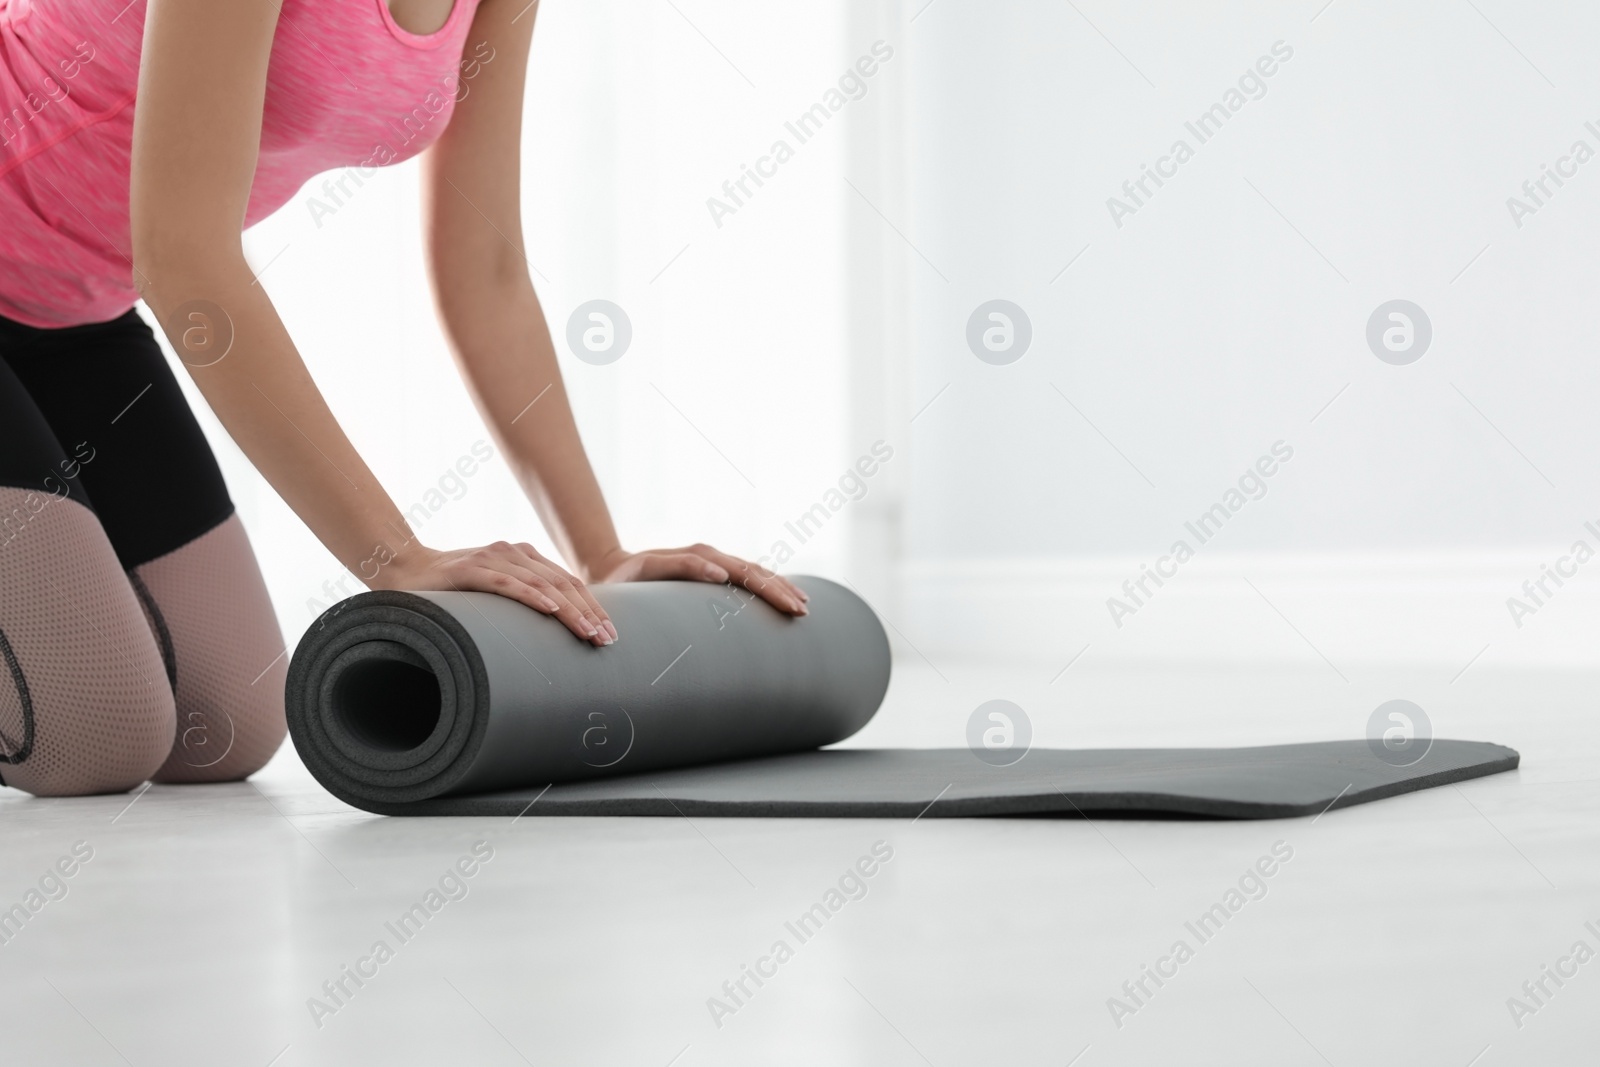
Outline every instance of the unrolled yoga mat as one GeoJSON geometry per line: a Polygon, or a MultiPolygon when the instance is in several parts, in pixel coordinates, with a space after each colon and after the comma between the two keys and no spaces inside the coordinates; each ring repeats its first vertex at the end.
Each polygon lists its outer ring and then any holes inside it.
{"type": "Polygon", "coordinates": [[[1421,760],[1401,768],[1377,758],[1364,740],[1229,749],[1033,750],[1010,766],[994,767],[966,749],[814,751],[856,733],[876,711],[887,689],[890,665],[887,637],[872,610],[849,589],[818,578],[796,580],[810,595],[809,616],[789,619],[743,591],[697,583],[634,583],[593,588],[622,635],[617,644],[599,649],[578,641],[558,622],[503,597],[480,593],[367,592],[335,606],[313,624],[291,659],[286,698],[290,732],[307,767],[334,795],[365,810],[394,815],[629,815],[935,817],[1141,812],[1256,818],[1304,815],[1515,768],[1517,752],[1484,742],[1434,740],[1421,760]]]}

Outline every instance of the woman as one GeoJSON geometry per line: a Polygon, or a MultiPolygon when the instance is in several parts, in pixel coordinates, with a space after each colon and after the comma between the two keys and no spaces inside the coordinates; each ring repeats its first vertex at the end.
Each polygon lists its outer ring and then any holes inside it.
{"type": "Polygon", "coordinates": [[[337,0],[0,0],[0,660],[0,781],[38,795],[118,792],[140,783],[237,780],[260,768],[283,740],[284,645],[257,566],[214,459],[149,329],[132,309],[142,296],[204,396],[242,450],[329,550],[371,588],[493,591],[556,617],[579,638],[604,647],[619,635],[585,582],[678,579],[740,583],[788,614],[805,614],[804,593],[780,577],[707,546],[632,553],[621,548],[571,415],[547,327],[521,251],[519,141],[525,72],[535,11],[525,0],[337,0]],[[328,169],[392,164],[430,147],[425,168],[425,228],[434,294],[452,349],[482,413],[572,571],[514,542],[451,551],[422,545],[338,426],[241,251],[240,231],[284,204],[311,177],[328,169]]]}

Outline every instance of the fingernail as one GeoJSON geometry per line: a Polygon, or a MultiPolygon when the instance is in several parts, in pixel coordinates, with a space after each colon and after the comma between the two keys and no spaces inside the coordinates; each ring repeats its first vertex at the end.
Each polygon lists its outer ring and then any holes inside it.
{"type": "Polygon", "coordinates": [[[803,615],[808,614],[808,610],[805,605],[797,601],[794,601],[795,610],[796,614],[803,615]]]}
{"type": "Polygon", "coordinates": [[[729,577],[728,572],[723,568],[714,564],[706,566],[705,573],[707,578],[712,581],[717,582],[726,582],[729,577]]]}
{"type": "Polygon", "coordinates": [[[609,620],[607,620],[604,625],[613,642],[618,639],[619,635],[613,623],[609,620]]]}

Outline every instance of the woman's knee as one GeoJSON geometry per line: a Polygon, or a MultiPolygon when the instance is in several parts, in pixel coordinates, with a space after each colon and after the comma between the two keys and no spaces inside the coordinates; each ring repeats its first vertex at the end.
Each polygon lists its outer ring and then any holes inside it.
{"type": "Polygon", "coordinates": [[[176,729],[170,752],[153,777],[158,782],[210,782],[242,779],[262,767],[280,747],[286,733],[282,696],[288,656],[260,571],[237,514],[185,546],[136,568],[129,576],[144,605],[150,628],[163,650],[176,704],[176,729]]]}

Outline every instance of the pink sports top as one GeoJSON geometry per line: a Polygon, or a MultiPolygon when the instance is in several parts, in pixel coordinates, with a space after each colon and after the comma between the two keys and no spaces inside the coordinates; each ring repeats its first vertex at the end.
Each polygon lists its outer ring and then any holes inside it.
{"type": "MultiPolygon", "coordinates": [[[[0,0],[0,315],[39,328],[107,321],[137,303],[130,262],[129,195],[131,138],[146,0],[0,0]]],[[[478,0],[456,0],[445,25],[433,35],[415,35],[397,25],[385,0],[283,0],[267,77],[260,149],[245,222],[247,228],[282,206],[314,175],[338,167],[388,165],[414,156],[439,136],[479,68],[494,58],[487,41],[465,46],[478,0]]]]}

